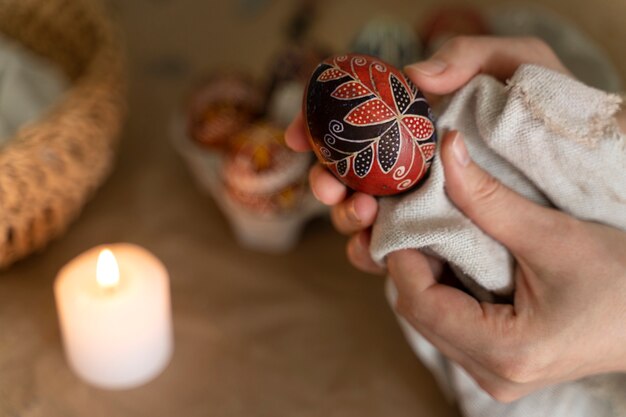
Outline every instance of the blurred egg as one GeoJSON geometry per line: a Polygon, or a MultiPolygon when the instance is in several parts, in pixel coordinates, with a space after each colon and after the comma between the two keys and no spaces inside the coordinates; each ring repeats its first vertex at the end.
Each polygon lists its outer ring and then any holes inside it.
{"type": "Polygon", "coordinates": [[[263,105],[263,96],[257,85],[243,76],[229,74],[227,75],[216,75],[210,78],[193,92],[189,102],[187,130],[190,137],[196,142],[204,146],[215,148],[222,148],[238,133],[260,115],[263,105]]]}
{"type": "Polygon", "coordinates": [[[436,132],[429,104],[413,83],[396,68],[376,58],[353,54],[327,58],[314,71],[307,87],[304,111],[309,138],[318,159],[345,184],[355,190],[378,196],[401,193],[418,184],[428,171],[436,149],[436,132]]]}
{"type": "Polygon", "coordinates": [[[479,9],[469,6],[448,6],[435,9],[425,20],[420,31],[421,37],[423,41],[426,55],[431,55],[435,52],[448,40],[453,37],[462,35],[473,36],[487,35],[491,33],[488,23],[479,9]]]}
{"type": "Polygon", "coordinates": [[[268,94],[271,95],[277,87],[284,83],[298,82],[305,86],[309,76],[319,62],[326,54],[322,52],[320,48],[312,46],[296,43],[290,43],[281,50],[272,58],[270,67],[268,72],[269,78],[268,94]]]}
{"type": "Polygon", "coordinates": [[[288,212],[297,208],[303,197],[306,190],[306,182],[310,159],[308,155],[294,152],[287,148],[284,143],[284,132],[265,123],[257,123],[242,131],[235,139],[234,143],[226,157],[222,170],[222,176],[226,191],[232,200],[251,211],[261,215],[273,215],[288,212]]]}
{"type": "Polygon", "coordinates": [[[278,53],[273,59],[269,74],[269,83],[267,93],[267,116],[272,123],[281,128],[286,128],[300,110],[304,90],[310,74],[324,56],[319,49],[308,45],[291,43],[278,53]]]}
{"type": "Polygon", "coordinates": [[[419,60],[421,55],[421,47],[412,28],[406,22],[388,18],[384,19],[380,18],[368,22],[360,31],[352,42],[350,49],[353,53],[373,56],[381,59],[397,67],[401,68],[419,60]]]}

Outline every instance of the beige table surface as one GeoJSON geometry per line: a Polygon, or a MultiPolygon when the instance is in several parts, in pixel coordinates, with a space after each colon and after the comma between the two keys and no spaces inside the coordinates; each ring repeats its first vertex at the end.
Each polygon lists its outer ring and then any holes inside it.
{"type": "MultiPolygon", "coordinates": [[[[18,264],[0,275],[0,416],[360,416],[457,416],[454,408],[447,404],[430,376],[405,343],[382,294],[383,280],[354,271],[344,258],[344,238],[335,233],[323,218],[309,225],[299,246],[286,256],[271,256],[240,249],[213,200],[198,191],[185,167],[168,142],[167,121],[189,81],[213,67],[239,68],[260,75],[281,43],[281,31],[296,2],[285,0],[270,0],[257,16],[247,18],[239,6],[243,1],[142,0],[110,0],[109,5],[126,34],[130,67],[130,114],[115,172],[63,239],[56,241],[44,252],[18,264]],[[102,391],[85,385],[72,374],[64,362],[51,287],[56,271],[67,261],[92,245],[127,240],[144,246],[161,258],[170,270],[176,346],[172,362],[163,374],[144,387],[124,392],[102,391]]],[[[385,1],[329,0],[313,30],[314,38],[341,48],[364,21],[382,12],[415,21],[432,1],[389,0],[385,1]]],[[[626,1],[552,1],[547,5],[574,20],[596,40],[604,44],[622,73],[626,75],[626,57],[624,53],[626,1]]]]}

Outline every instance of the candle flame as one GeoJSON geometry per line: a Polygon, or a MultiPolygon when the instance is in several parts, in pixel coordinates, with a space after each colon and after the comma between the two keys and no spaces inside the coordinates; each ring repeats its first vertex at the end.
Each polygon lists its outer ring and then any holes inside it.
{"type": "Polygon", "coordinates": [[[118,264],[114,255],[110,249],[103,249],[100,253],[98,258],[96,270],[96,278],[99,285],[104,288],[112,288],[118,285],[120,277],[118,264]]]}

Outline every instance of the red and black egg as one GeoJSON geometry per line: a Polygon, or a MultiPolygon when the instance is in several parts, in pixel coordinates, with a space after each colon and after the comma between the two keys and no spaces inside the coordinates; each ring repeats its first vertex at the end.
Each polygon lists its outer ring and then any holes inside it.
{"type": "Polygon", "coordinates": [[[311,144],[319,160],[345,184],[354,190],[377,196],[391,195],[401,193],[419,184],[428,172],[436,150],[436,133],[431,109],[423,95],[411,81],[400,71],[382,60],[366,55],[347,54],[328,58],[315,69],[308,84],[304,102],[304,114],[311,144]]]}

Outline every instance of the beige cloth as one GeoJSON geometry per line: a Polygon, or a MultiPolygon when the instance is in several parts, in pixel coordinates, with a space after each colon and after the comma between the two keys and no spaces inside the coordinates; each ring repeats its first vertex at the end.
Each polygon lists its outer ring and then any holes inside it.
{"type": "MultiPolygon", "coordinates": [[[[480,75],[457,93],[438,121],[439,129],[458,129],[463,133],[472,158],[506,185],[537,203],[554,206],[578,218],[600,222],[626,230],[626,140],[619,130],[614,117],[620,102],[618,97],[587,86],[569,77],[537,66],[525,65],[520,68],[506,86],[488,76],[480,75]]],[[[403,196],[381,200],[378,220],[374,227],[371,247],[373,258],[380,262],[392,251],[408,248],[425,250],[448,260],[459,273],[461,279],[482,299],[488,299],[492,292],[509,293],[512,288],[512,257],[503,246],[482,232],[449,201],[444,192],[444,176],[439,158],[433,162],[430,179],[419,189],[403,196]]],[[[533,415],[614,417],[626,415],[626,375],[614,376],[615,383],[606,383],[608,377],[591,378],[594,386],[602,385],[602,389],[589,389],[587,383],[578,382],[547,389],[509,406],[500,405],[483,392],[458,366],[446,363],[414,330],[405,325],[404,330],[414,348],[440,377],[468,416],[493,416],[512,417],[533,415]]]]}
{"type": "MultiPolygon", "coordinates": [[[[507,87],[494,79],[483,75],[479,76],[458,93],[438,121],[439,129],[459,129],[464,135],[468,149],[474,160],[509,187],[535,202],[546,205],[550,202],[572,215],[626,228],[626,157],[623,140],[613,119],[619,104],[619,97],[590,88],[564,75],[528,65],[520,68],[507,87]]],[[[372,251],[374,259],[381,262],[389,252],[406,248],[419,248],[433,252],[448,260],[466,274],[465,282],[477,290],[475,282],[488,291],[507,292],[511,290],[511,258],[504,248],[485,234],[460,212],[446,197],[443,186],[444,178],[440,160],[436,156],[428,182],[415,191],[403,196],[381,200],[379,220],[374,228],[372,251]]]]}

